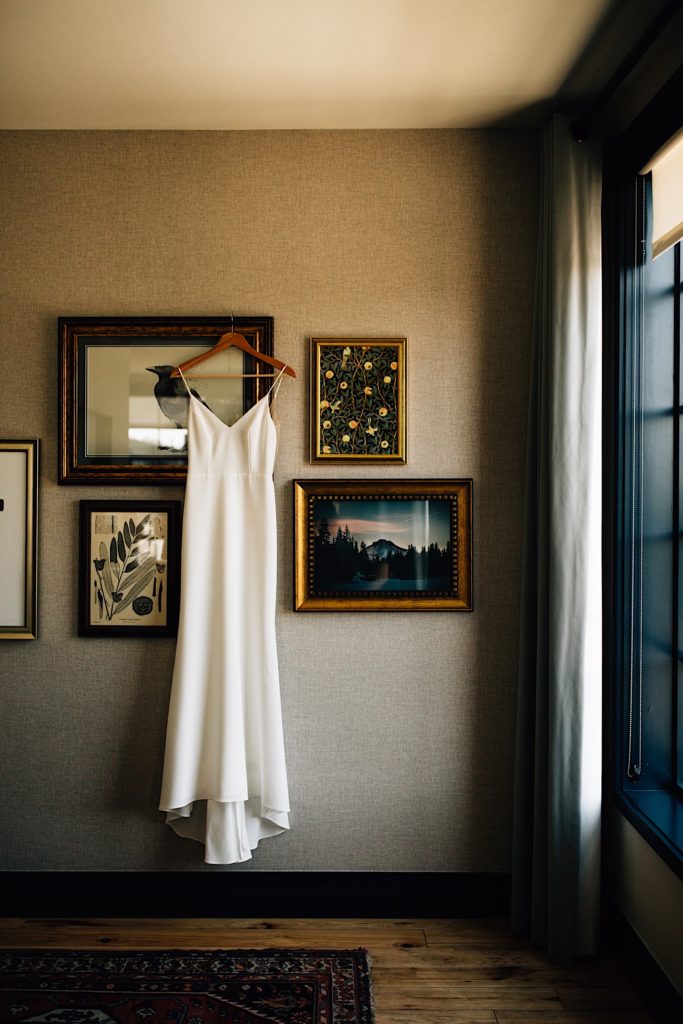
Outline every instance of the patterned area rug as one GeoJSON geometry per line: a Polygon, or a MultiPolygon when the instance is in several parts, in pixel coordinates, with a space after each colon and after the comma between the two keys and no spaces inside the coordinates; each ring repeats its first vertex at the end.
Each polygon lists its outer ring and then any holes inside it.
{"type": "Polygon", "coordinates": [[[0,1021],[18,1024],[258,1024],[372,1024],[372,1017],[368,960],[366,951],[284,950],[188,952],[69,952],[0,950],[0,1021]]]}

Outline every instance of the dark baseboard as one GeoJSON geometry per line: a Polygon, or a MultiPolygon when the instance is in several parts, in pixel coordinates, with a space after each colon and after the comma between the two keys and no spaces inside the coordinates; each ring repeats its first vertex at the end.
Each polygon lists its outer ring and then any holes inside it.
{"type": "Polygon", "coordinates": [[[656,1024],[671,1024],[675,1021],[683,1021],[683,999],[622,913],[616,906],[610,904],[604,908],[603,921],[605,938],[611,952],[615,954],[620,961],[636,993],[656,1024]]]}
{"type": "Polygon", "coordinates": [[[503,918],[510,914],[510,875],[500,873],[415,873],[214,871],[205,872],[4,872],[2,876],[2,915],[16,917],[294,917],[362,917],[366,918],[441,917],[503,918]]]}

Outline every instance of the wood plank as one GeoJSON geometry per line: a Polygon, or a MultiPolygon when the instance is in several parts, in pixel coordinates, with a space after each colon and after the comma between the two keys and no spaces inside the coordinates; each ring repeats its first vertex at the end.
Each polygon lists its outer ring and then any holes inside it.
{"type": "Polygon", "coordinates": [[[530,946],[529,941],[512,930],[508,921],[497,919],[436,919],[426,920],[421,923],[426,933],[428,943],[433,945],[459,943],[463,941],[491,943],[497,944],[503,942],[510,946],[521,945],[530,946]]]}
{"type": "Polygon", "coordinates": [[[626,1008],[637,1009],[640,1005],[637,996],[628,983],[624,980],[621,985],[603,986],[579,986],[573,987],[562,985],[558,985],[558,993],[563,1007],[567,1010],[581,1011],[626,1008]]]}
{"type": "Polygon", "coordinates": [[[400,981],[409,980],[425,982],[442,980],[446,975],[454,985],[485,981],[502,983],[510,980],[518,984],[538,985],[542,984],[556,987],[607,990],[624,985],[623,975],[615,971],[603,974],[571,969],[563,970],[555,965],[547,964],[540,968],[534,966],[502,964],[484,964],[463,966],[424,959],[418,962],[416,957],[406,956],[400,964],[395,957],[390,963],[379,954],[376,966],[381,966],[383,977],[400,981]]]}
{"type": "Polygon", "coordinates": [[[230,922],[222,927],[217,923],[206,926],[171,919],[139,922],[128,919],[93,921],[54,919],[41,919],[34,922],[27,921],[22,928],[0,929],[0,947],[37,948],[44,946],[67,949],[96,949],[104,946],[117,949],[178,948],[247,948],[262,949],[277,946],[284,948],[354,948],[371,946],[376,949],[389,948],[407,949],[425,945],[422,929],[394,928],[384,925],[355,928],[342,921],[335,929],[324,929],[318,925],[307,927],[283,921],[279,926],[269,922],[251,922],[240,928],[230,922]]]}
{"type": "Polygon", "coordinates": [[[548,961],[539,955],[530,956],[526,951],[508,950],[504,948],[487,950],[482,948],[429,946],[407,949],[396,948],[377,951],[378,961],[384,968],[412,964],[419,966],[423,964],[451,970],[458,969],[464,970],[486,968],[513,971],[517,969],[542,973],[552,967],[548,961]]]}
{"type": "MultiPolygon", "coordinates": [[[[387,977],[386,972],[380,972],[374,985],[378,994],[384,991],[409,993],[418,991],[422,994],[432,993],[436,995],[441,994],[445,997],[461,997],[463,993],[482,992],[492,993],[497,992],[504,993],[510,991],[536,993],[542,990],[550,998],[561,1001],[555,987],[531,982],[504,980],[492,983],[490,979],[473,977],[464,980],[458,977],[452,977],[444,972],[431,976],[421,973],[406,978],[397,973],[387,977]]],[[[609,988],[608,992],[616,991],[609,988]]]]}
{"type": "Polygon", "coordinates": [[[558,1010],[562,1008],[556,992],[553,988],[522,986],[498,986],[472,984],[458,989],[447,990],[437,987],[413,987],[407,990],[385,986],[380,976],[374,978],[373,986],[378,1006],[388,1009],[417,1010],[421,1008],[446,1009],[489,1009],[494,1010],[512,1008],[558,1010]]]}
{"type": "Polygon", "coordinates": [[[180,934],[228,932],[271,932],[283,929],[329,934],[340,930],[366,932],[378,931],[411,936],[419,935],[421,945],[425,945],[424,932],[421,926],[415,922],[390,921],[379,919],[299,919],[289,918],[279,919],[271,918],[234,919],[226,918],[196,919],[167,917],[142,919],[130,918],[59,918],[1,919],[2,926],[52,929],[60,927],[89,929],[118,928],[132,928],[141,933],[151,933],[171,927],[180,934]]]}
{"type": "Polygon", "coordinates": [[[491,1010],[447,1010],[391,1011],[383,1012],[377,1008],[375,1018],[375,1024],[496,1024],[495,1012],[491,1010]]]}
{"type": "Polygon", "coordinates": [[[513,1009],[509,1010],[496,1011],[496,1018],[497,1024],[652,1024],[652,1018],[643,1010],[625,1010],[621,1009],[596,1011],[532,1011],[513,1009]]]}

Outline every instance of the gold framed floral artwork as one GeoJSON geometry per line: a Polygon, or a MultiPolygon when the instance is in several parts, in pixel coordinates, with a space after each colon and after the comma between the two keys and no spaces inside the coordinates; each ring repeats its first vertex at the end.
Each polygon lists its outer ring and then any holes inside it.
{"type": "Polygon", "coordinates": [[[310,413],[310,458],[313,463],[335,462],[364,463],[377,462],[406,463],[406,338],[310,338],[310,370],[311,390],[310,413]]]}

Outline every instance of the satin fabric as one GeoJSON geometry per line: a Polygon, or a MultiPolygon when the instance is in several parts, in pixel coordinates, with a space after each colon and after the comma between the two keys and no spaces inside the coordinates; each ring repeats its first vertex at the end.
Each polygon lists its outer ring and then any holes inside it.
{"type": "Polygon", "coordinates": [[[273,473],[277,436],[266,395],[230,427],[190,394],[188,423],[188,471],[183,530],[180,622],[169,711],[160,809],[166,812],[166,820],[179,835],[204,842],[206,863],[225,864],[249,860],[259,841],[289,829],[289,811],[275,631],[276,574],[276,520],[273,473]]]}

